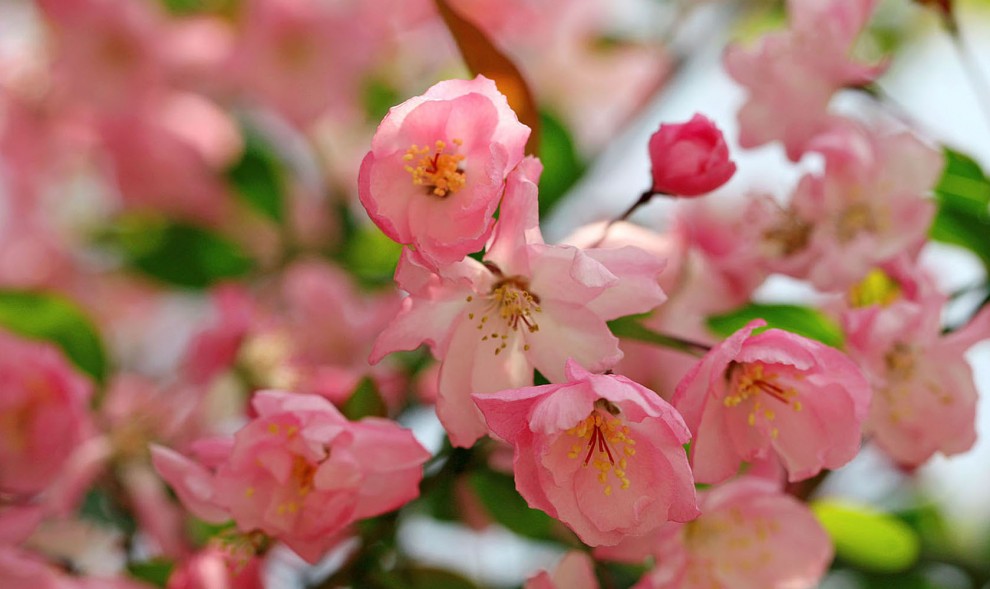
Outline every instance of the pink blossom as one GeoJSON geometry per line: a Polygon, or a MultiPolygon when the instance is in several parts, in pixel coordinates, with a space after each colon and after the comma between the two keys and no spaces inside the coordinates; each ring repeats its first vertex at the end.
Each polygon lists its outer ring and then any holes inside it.
{"type": "Polygon", "coordinates": [[[177,566],[169,577],[166,589],[264,589],[262,577],[262,559],[253,557],[245,564],[233,567],[227,554],[222,550],[215,547],[209,547],[199,552],[191,555],[177,566]]]}
{"type": "Polygon", "coordinates": [[[748,91],[748,99],[739,112],[740,144],[748,149],[776,140],[782,141],[789,158],[796,161],[804,154],[809,141],[828,126],[833,117],[827,112],[832,94],[845,87],[867,84],[885,70],[885,65],[866,65],[852,60],[849,54],[856,38],[871,16],[877,0],[788,0],[789,29],[763,37],[753,49],[733,45],[725,52],[724,63],[729,74],[748,91]]]}
{"type": "Polygon", "coordinates": [[[944,162],[940,153],[907,132],[885,133],[845,121],[816,138],[808,147],[824,155],[826,166],[824,175],[807,174],[795,189],[790,206],[779,218],[778,225],[768,228],[764,234],[768,242],[780,241],[782,257],[776,268],[799,277],[805,277],[821,290],[843,289],[862,279],[873,266],[903,254],[914,254],[924,242],[935,210],[934,202],[927,197],[938,178],[944,162]]]}
{"type": "Polygon", "coordinates": [[[696,113],[689,122],[677,124],[662,124],[649,140],[649,151],[653,181],[652,192],[687,197],[700,195],[713,191],[727,182],[735,172],[736,166],[729,158],[728,148],[721,132],[709,118],[696,113]]]}
{"type": "Polygon", "coordinates": [[[317,396],[262,390],[251,399],[256,418],[230,438],[206,439],[194,445],[201,461],[193,461],[165,447],[152,446],[153,465],[176,492],[183,504],[196,516],[215,523],[233,519],[242,532],[261,531],[280,540],[309,562],[315,562],[339,540],[338,534],[354,521],[394,510],[417,496],[423,464],[430,455],[414,439],[411,433],[386,420],[368,419],[349,423],[327,400],[317,396]]]}
{"type": "Polygon", "coordinates": [[[506,175],[520,162],[530,129],[521,124],[491,80],[479,76],[473,80],[447,80],[434,85],[424,95],[412,98],[390,110],[372,140],[372,148],[362,163],[359,175],[359,196],[369,215],[384,233],[397,242],[414,246],[425,261],[433,268],[461,260],[465,255],[480,250],[490,235],[494,222],[493,215],[503,192],[506,175]]]}
{"type": "Polygon", "coordinates": [[[90,428],[88,404],[92,390],[91,383],[76,372],[59,350],[49,344],[25,340],[0,332],[0,374],[4,375],[0,385],[0,493],[32,494],[43,490],[54,481],[73,452],[86,437],[90,428]]]}
{"type": "Polygon", "coordinates": [[[400,312],[377,340],[371,359],[374,363],[391,351],[413,349],[425,342],[441,362],[437,412],[454,445],[469,446],[487,432],[483,418],[469,398],[471,393],[488,393],[532,384],[534,367],[552,382],[563,381],[566,360],[571,358],[592,370],[608,370],[622,355],[605,321],[650,310],[665,300],[656,280],[665,263],[638,248],[587,249],[545,244],[538,228],[536,182],[541,169],[537,160],[527,158],[509,178],[497,228],[482,264],[470,258],[445,268],[443,274],[433,274],[414,255],[404,254],[395,275],[399,286],[409,293],[400,312]]]}
{"type": "Polygon", "coordinates": [[[719,483],[736,473],[742,461],[767,458],[773,452],[782,461],[791,482],[815,476],[822,468],[841,467],[855,456],[860,446],[861,425],[866,417],[870,398],[870,388],[857,366],[841,352],[818,342],[774,328],[752,336],[753,330],[766,324],[761,320],[755,320],[712,349],[679,384],[673,400],[695,437],[690,451],[695,478],[701,483],[719,483]]]}
{"type": "Polygon", "coordinates": [[[599,589],[599,584],[594,572],[594,561],[584,552],[572,551],[567,553],[557,565],[552,573],[543,571],[527,580],[522,589],[599,589]]]}
{"type": "Polygon", "coordinates": [[[848,310],[842,315],[850,351],[859,362],[874,389],[873,402],[863,430],[885,451],[899,463],[910,466],[920,466],[936,453],[951,455],[967,451],[976,441],[975,423],[978,394],[974,384],[972,371],[964,356],[966,350],[981,340],[990,339],[990,311],[984,309],[966,325],[948,334],[942,335],[941,314],[946,297],[933,289],[930,280],[908,266],[887,266],[871,279],[875,282],[887,280],[887,290],[884,294],[874,287],[874,299],[859,297],[860,307],[848,310]]]}
{"type": "Polygon", "coordinates": [[[636,585],[634,589],[811,589],[817,586],[832,559],[833,549],[829,538],[806,505],[779,491],[775,485],[763,480],[744,477],[700,494],[701,517],[686,524],[668,523],[654,535],[635,539],[640,545],[596,550],[596,556],[642,559],[647,553],[655,556],[657,565],[636,585]]]}
{"type": "Polygon", "coordinates": [[[516,488],[531,507],[543,510],[571,528],[587,545],[614,545],[627,536],[647,534],[669,520],[689,521],[698,515],[694,484],[683,447],[691,435],[677,412],[652,391],[619,375],[593,375],[571,360],[566,367],[566,384],[545,385],[472,396],[494,434],[513,445],[516,488]]]}

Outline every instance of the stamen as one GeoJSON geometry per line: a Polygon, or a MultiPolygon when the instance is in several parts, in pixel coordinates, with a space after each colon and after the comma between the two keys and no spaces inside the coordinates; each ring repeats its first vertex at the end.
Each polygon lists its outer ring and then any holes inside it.
{"type": "MultiPolygon", "coordinates": [[[[466,176],[461,167],[461,162],[465,159],[464,155],[458,153],[445,153],[448,145],[443,141],[437,140],[433,149],[412,145],[406,152],[402,158],[410,164],[405,166],[405,170],[411,174],[413,184],[432,188],[430,193],[439,197],[444,197],[461,189],[466,183],[466,176]],[[416,160],[415,166],[411,164],[416,160]]],[[[462,143],[459,139],[453,139],[455,152],[462,143]]]]}
{"type": "MultiPolygon", "coordinates": [[[[603,492],[607,495],[611,494],[613,488],[609,479],[613,477],[618,481],[620,489],[628,489],[631,483],[627,475],[629,457],[634,456],[635,450],[631,447],[636,443],[629,435],[629,429],[618,416],[619,409],[606,401],[600,400],[589,416],[567,431],[568,435],[587,440],[583,464],[586,467],[592,464],[597,471],[596,479],[603,485],[603,492]],[[621,458],[617,460],[613,448],[621,458]]],[[[582,450],[580,444],[573,444],[567,454],[570,459],[578,458],[582,450]]]]}

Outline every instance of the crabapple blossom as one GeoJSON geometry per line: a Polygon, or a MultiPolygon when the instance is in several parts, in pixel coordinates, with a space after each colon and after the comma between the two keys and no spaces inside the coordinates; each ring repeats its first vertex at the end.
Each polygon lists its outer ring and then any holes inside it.
{"type": "Polygon", "coordinates": [[[589,249],[544,244],[537,221],[537,179],[541,170],[538,160],[527,158],[509,178],[498,224],[483,263],[467,258],[435,275],[406,253],[400,260],[395,281],[411,295],[404,300],[402,309],[377,340],[370,359],[375,363],[391,351],[413,349],[426,342],[441,363],[437,410],[454,446],[469,446],[487,432],[483,418],[469,398],[471,393],[488,393],[532,384],[534,367],[554,383],[563,380],[565,362],[571,357],[591,370],[608,370],[622,355],[605,321],[653,309],[666,298],[656,282],[665,262],[637,248],[589,249]]]}
{"type": "Polygon", "coordinates": [[[396,509],[418,495],[418,485],[429,453],[420,446],[410,432],[389,421],[371,418],[349,423],[327,400],[317,396],[262,390],[251,399],[256,417],[231,438],[204,439],[193,445],[201,460],[197,463],[163,446],[152,446],[153,463],[161,476],[171,485],[187,509],[205,521],[222,522],[232,518],[243,533],[259,531],[279,539],[308,562],[315,562],[339,540],[338,534],[352,522],[396,509]]]}
{"type": "Polygon", "coordinates": [[[696,113],[689,122],[677,124],[662,124],[649,140],[649,151],[653,181],[652,192],[685,197],[697,196],[713,191],[727,182],[735,172],[737,166],[729,158],[728,148],[721,132],[709,118],[696,113]]]}
{"type": "Polygon", "coordinates": [[[51,485],[75,450],[90,435],[91,425],[87,406],[92,392],[92,383],[75,371],[58,349],[49,344],[25,340],[0,331],[0,410],[0,493],[21,494],[34,494],[51,485]]]}
{"type": "Polygon", "coordinates": [[[849,55],[853,43],[870,18],[877,0],[788,0],[790,23],[788,30],[764,36],[753,49],[731,45],[724,54],[724,65],[729,74],[748,91],[748,97],[738,114],[740,126],[740,146],[753,148],[775,140],[782,141],[789,159],[796,161],[805,153],[808,142],[827,127],[833,119],[827,109],[834,93],[845,87],[864,85],[879,76],[885,68],[885,64],[869,65],[854,61],[849,55]]]}
{"type": "Polygon", "coordinates": [[[690,439],[689,431],[673,407],[650,390],[621,376],[591,374],[574,361],[568,361],[565,371],[567,382],[472,396],[494,434],[513,445],[516,488],[532,508],[541,509],[570,527],[587,545],[614,545],[628,535],[645,535],[669,520],[687,522],[698,515],[694,483],[682,445],[690,439]]]}
{"type": "Polygon", "coordinates": [[[855,456],[860,446],[861,426],[867,414],[871,391],[859,368],[843,353],[821,343],[778,329],[771,329],[756,335],[751,333],[766,323],[755,319],[710,351],[678,385],[673,402],[694,435],[691,451],[691,462],[695,478],[701,483],[719,483],[735,474],[741,462],[766,458],[774,453],[780,459],[792,482],[815,476],[823,467],[833,469],[845,464],[855,456]]]}
{"type": "Polygon", "coordinates": [[[966,350],[982,340],[990,338],[990,313],[985,309],[963,327],[947,334],[942,333],[940,318],[946,297],[931,288],[924,276],[910,274],[912,268],[894,265],[875,271],[871,278],[874,282],[885,281],[886,288],[872,287],[874,298],[865,298],[860,288],[857,299],[862,304],[842,314],[850,351],[863,369],[874,389],[873,399],[864,430],[883,450],[899,463],[909,466],[920,466],[937,452],[948,455],[966,452],[976,441],[975,429],[977,393],[972,372],[964,356],[966,350]]]}
{"type": "Polygon", "coordinates": [[[577,551],[571,551],[564,556],[552,572],[542,571],[527,580],[522,589],[599,589],[599,584],[594,572],[594,564],[592,560],[587,554],[577,551]]]}
{"type": "Polygon", "coordinates": [[[494,222],[493,216],[503,192],[506,175],[522,160],[530,129],[521,123],[491,80],[479,76],[472,80],[447,80],[434,85],[424,94],[392,108],[382,122],[372,140],[372,148],[362,162],[359,174],[359,197],[370,217],[384,233],[397,242],[413,246],[430,267],[434,268],[461,260],[465,255],[480,250],[491,233],[494,222]]]}
{"type": "Polygon", "coordinates": [[[732,481],[699,494],[702,515],[690,523],[667,523],[655,534],[613,547],[596,549],[597,557],[639,561],[648,555],[655,556],[657,565],[635,585],[635,589],[810,589],[817,586],[832,559],[833,549],[829,538],[811,512],[803,503],[783,493],[772,483],[766,480],[747,477],[732,481]]]}

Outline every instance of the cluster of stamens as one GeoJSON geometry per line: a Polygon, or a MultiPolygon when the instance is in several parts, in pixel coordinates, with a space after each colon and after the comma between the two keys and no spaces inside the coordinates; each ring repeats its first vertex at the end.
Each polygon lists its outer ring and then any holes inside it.
{"type": "MultiPolygon", "coordinates": [[[[296,514],[300,508],[300,502],[314,489],[314,480],[316,472],[322,461],[327,459],[329,455],[315,463],[300,455],[294,455],[291,468],[290,481],[295,483],[297,499],[291,499],[281,503],[276,506],[277,515],[296,514]]],[[[268,424],[268,433],[274,436],[284,436],[290,439],[298,435],[299,429],[296,425],[279,424],[274,422],[268,424]]],[[[245,491],[245,496],[250,498],[255,494],[255,487],[248,487],[245,491]]]]}
{"type": "Polygon", "coordinates": [[[878,218],[873,209],[864,202],[857,202],[845,208],[835,221],[836,236],[840,243],[845,243],[852,240],[861,233],[878,233],[882,228],[882,220],[878,218]]]}
{"type": "Polygon", "coordinates": [[[430,193],[439,197],[445,197],[450,193],[456,192],[466,184],[466,174],[461,168],[461,163],[466,157],[456,152],[462,141],[454,138],[452,150],[456,153],[445,153],[447,146],[446,142],[437,140],[432,148],[425,146],[412,145],[404,154],[403,159],[411,164],[405,166],[405,170],[411,174],[413,184],[430,188],[430,193]]]}
{"type": "Polygon", "coordinates": [[[808,245],[811,235],[812,225],[800,217],[790,209],[781,209],[777,217],[777,222],[763,233],[763,239],[773,244],[776,255],[788,256],[804,250],[808,245]]]}
{"type": "Polygon", "coordinates": [[[848,295],[849,305],[859,308],[875,305],[888,306],[900,298],[901,294],[901,285],[881,269],[875,268],[869,272],[863,280],[850,288],[848,295]]]}
{"type": "MultiPolygon", "coordinates": [[[[768,397],[796,411],[801,411],[803,407],[795,388],[782,386],[779,382],[779,375],[766,371],[763,363],[732,363],[727,371],[726,375],[729,382],[729,392],[723,399],[724,406],[730,408],[738,406],[749,399],[753,399],[747,419],[749,426],[755,426],[759,415],[769,422],[773,422],[777,414],[773,408],[764,406],[763,401],[768,397]]],[[[772,437],[776,438],[779,432],[774,426],[770,432],[772,437]]]]}
{"type": "MultiPolygon", "coordinates": [[[[510,331],[518,331],[521,326],[531,333],[535,333],[540,329],[535,315],[542,312],[539,297],[527,290],[528,283],[520,277],[505,278],[497,283],[488,295],[476,327],[482,334],[481,340],[494,342],[496,356],[507,347],[510,331]],[[493,317],[497,318],[501,321],[489,321],[493,317]]],[[[476,320],[476,314],[472,312],[468,314],[469,320],[476,320]]],[[[469,295],[466,300],[471,303],[475,297],[469,295]]],[[[528,344],[523,348],[528,351],[528,344]]]]}
{"type": "Polygon", "coordinates": [[[620,489],[629,489],[630,481],[627,476],[628,459],[636,454],[635,441],[630,435],[629,427],[623,424],[622,420],[615,415],[619,410],[606,401],[600,400],[590,415],[575,426],[565,431],[567,434],[581,440],[587,440],[586,445],[578,441],[571,446],[568,457],[574,459],[584,456],[584,467],[591,465],[598,471],[597,479],[602,484],[604,495],[611,496],[613,489],[609,475],[613,475],[618,482],[620,489]]]}

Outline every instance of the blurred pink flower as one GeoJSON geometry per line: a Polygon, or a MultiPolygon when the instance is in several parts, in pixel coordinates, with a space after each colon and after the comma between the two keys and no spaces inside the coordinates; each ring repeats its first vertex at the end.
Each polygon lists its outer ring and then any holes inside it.
{"type": "Polygon", "coordinates": [[[776,485],[761,479],[742,478],[699,494],[702,516],[686,524],[668,523],[655,534],[641,538],[632,538],[631,542],[611,548],[600,548],[594,552],[598,557],[626,561],[641,561],[650,554],[656,558],[656,566],[636,585],[634,589],[813,589],[824,575],[833,555],[832,542],[805,504],[779,491],[776,485]]]}
{"type": "Polygon", "coordinates": [[[599,589],[599,584],[594,572],[594,561],[584,552],[572,551],[567,553],[557,565],[553,572],[542,571],[536,575],[528,579],[522,589],[599,589]]]}
{"type": "Polygon", "coordinates": [[[54,481],[74,451],[91,432],[88,405],[92,390],[91,383],[75,371],[57,348],[50,344],[30,341],[0,332],[0,374],[4,375],[0,383],[0,493],[31,494],[42,491],[54,481]]]}
{"type": "Polygon", "coordinates": [[[595,546],[616,544],[627,536],[645,535],[669,520],[689,521],[698,515],[694,483],[683,447],[691,435],[675,409],[651,391],[621,376],[591,374],[571,360],[566,367],[566,384],[555,384],[472,395],[493,433],[513,445],[516,488],[531,507],[543,510],[573,529],[584,543],[595,546]]]}
{"type": "Polygon", "coordinates": [[[264,589],[262,574],[262,558],[252,558],[245,564],[233,566],[227,553],[217,547],[207,547],[178,563],[168,579],[166,589],[264,589]]]}
{"type": "Polygon", "coordinates": [[[526,159],[509,178],[499,220],[483,264],[469,258],[445,268],[440,275],[432,273],[407,252],[401,259],[395,277],[400,287],[410,293],[396,319],[381,333],[370,358],[375,363],[391,351],[413,349],[426,342],[441,363],[437,410],[454,446],[469,446],[487,432],[481,414],[470,400],[470,393],[488,393],[532,384],[534,367],[552,382],[563,381],[565,361],[570,357],[592,370],[606,370],[622,357],[616,340],[605,321],[650,310],[665,300],[656,280],[665,262],[635,247],[583,250],[570,246],[545,245],[538,227],[536,183],[541,167],[536,159],[526,159]]]}
{"type": "Polygon", "coordinates": [[[205,439],[193,446],[201,461],[193,461],[165,447],[152,446],[152,460],[160,475],[171,485],[186,508],[199,518],[218,523],[232,518],[242,532],[261,531],[280,540],[312,564],[339,540],[338,533],[355,521],[396,509],[417,496],[424,463],[430,454],[420,446],[410,432],[387,420],[369,419],[349,423],[327,400],[316,396],[273,391],[256,392],[251,402],[257,417],[230,438],[205,439]]]}
{"type": "Polygon", "coordinates": [[[362,163],[359,175],[359,198],[372,219],[384,233],[397,242],[413,246],[428,266],[434,269],[461,260],[468,254],[481,250],[493,227],[493,217],[504,189],[506,175],[523,159],[523,150],[531,129],[520,123],[506,100],[491,80],[479,76],[472,80],[445,80],[433,86],[425,93],[392,108],[379,127],[372,141],[372,148],[362,163]]]}
{"type": "Polygon", "coordinates": [[[649,140],[649,151],[653,181],[652,191],[656,193],[686,197],[698,196],[713,191],[727,182],[736,171],[736,164],[729,159],[728,148],[721,132],[709,118],[696,113],[689,122],[677,124],[662,124],[649,140]]]}
{"type": "Polygon", "coordinates": [[[872,14],[877,0],[788,0],[789,29],[764,36],[754,48],[744,48],[733,44],[724,54],[724,65],[729,74],[748,91],[749,97],[739,112],[740,146],[751,148],[776,140],[782,141],[789,158],[797,162],[805,152],[809,141],[828,126],[832,118],[828,111],[828,106],[834,93],[842,88],[866,84],[881,74],[887,64],[867,65],[852,60],[849,55],[856,38],[872,14]]]}
{"type": "Polygon", "coordinates": [[[718,483],[734,475],[742,462],[765,458],[775,453],[783,463],[790,481],[799,481],[815,475],[823,468],[838,468],[852,459],[859,450],[862,424],[867,415],[871,391],[859,368],[844,354],[824,344],[778,329],[771,329],[757,335],[751,335],[753,330],[766,324],[757,319],[713,348],[679,384],[673,402],[695,436],[690,450],[695,479],[703,483],[718,483]]]}

